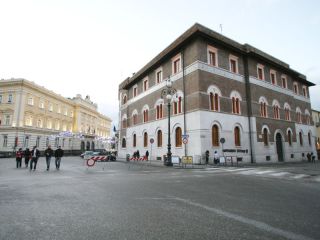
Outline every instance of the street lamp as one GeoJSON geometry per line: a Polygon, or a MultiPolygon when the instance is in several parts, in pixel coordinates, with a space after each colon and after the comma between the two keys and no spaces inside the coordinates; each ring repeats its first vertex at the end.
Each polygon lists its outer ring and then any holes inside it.
{"type": "Polygon", "coordinates": [[[169,78],[166,82],[166,88],[163,89],[161,93],[161,97],[164,99],[165,98],[167,99],[168,117],[168,138],[167,153],[167,157],[164,162],[164,165],[166,166],[170,166],[174,165],[172,163],[171,142],[170,133],[170,115],[171,101],[172,97],[176,94],[176,89],[172,88],[172,83],[169,76],[169,78]]]}

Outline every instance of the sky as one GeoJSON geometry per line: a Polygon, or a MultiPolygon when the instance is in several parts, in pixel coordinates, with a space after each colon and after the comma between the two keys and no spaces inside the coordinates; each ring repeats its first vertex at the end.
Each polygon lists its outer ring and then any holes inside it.
{"type": "Polygon", "coordinates": [[[247,43],[289,64],[291,68],[307,76],[307,79],[318,85],[310,89],[312,109],[320,110],[320,1],[316,0],[207,0],[190,1],[186,0],[163,0],[159,1],[145,0],[116,0],[0,0],[0,79],[23,78],[34,82],[65,97],[75,97],[77,93],[83,96],[89,95],[92,101],[98,104],[98,111],[112,119],[117,127],[119,106],[118,101],[118,88],[120,83],[140,69],[195,23],[199,23],[242,44],[247,43]]]}

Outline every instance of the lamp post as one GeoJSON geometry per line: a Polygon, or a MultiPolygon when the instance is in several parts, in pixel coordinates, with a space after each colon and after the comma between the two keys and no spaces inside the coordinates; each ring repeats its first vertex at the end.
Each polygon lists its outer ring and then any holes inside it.
{"type": "Polygon", "coordinates": [[[167,157],[164,162],[165,167],[166,166],[170,166],[174,165],[172,163],[171,143],[170,130],[170,115],[171,101],[172,97],[176,94],[176,89],[172,88],[172,83],[169,76],[169,78],[166,82],[166,88],[162,90],[161,95],[161,96],[164,100],[165,97],[167,99],[168,117],[168,138],[167,153],[167,157]]]}

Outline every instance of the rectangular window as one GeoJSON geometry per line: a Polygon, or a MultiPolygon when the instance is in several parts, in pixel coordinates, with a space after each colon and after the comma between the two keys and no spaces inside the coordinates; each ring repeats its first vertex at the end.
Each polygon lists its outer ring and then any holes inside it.
{"type": "Polygon", "coordinates": [[[283,76],[281,77],[282,85],[283,88],[287,88],[287,80],[285,76],[283,76]]]}
{"type": "Polygon", "coordinates": [[[137,87],[134,87],[133,90],[133,97],[136,97],[137,95],[137,87]]]}
{"type": "Polygon", "coordinates": [[[12,103],[13,101],[13,96],[14,95],[10,94],[8,96],[8,103],[12,103]]]}
{"type": "Polygon", "coordinates": [[[298,87],[297,83],[294,83],[293,85],[295,95],[296,94],[298,94],[298,87]]]}
{"type": "Polygon", "coordinates": [[[178,59],[174,61],[174,69],[173,73],[175,74],[179,72],[180,66],[180,59],[178,59]]]}
{"type": "Polygon", "coordinates": [[[0,95],[0,105],[2,102],[2,95],[0,95]]]}
{"type": "Polygon", "coordinates": [[[158,70],[156,73],[156,80],[157,84],[161,82],[162,82],[162,70],[158,70]]]}
{"type": "Polygon", "coordinates": [[[148,88],[148,80],[147,79],[143,81],[143,91],[146,91],[148,88]]]}
{"type": "Polygon", "coordinates": [[[270,73],[271,83],[274,85],[276,85],[276,74],[274,73],[270,73]]]}
{"type": "Polygon", "coordinates": [[[64,115],[67,116],[67,112],[68,112],[66,108],[64,110],[64,115]]]}
{"type": "Polygon", "coordinates": [[[57,108],[57,113],[59,113],[60,115],[61,111],[61,107],[59,105],[57,108]]]}
{"type": "Polygon", "coordinates": [[[257,69],[257,73],[258,79],[263,80],[264,80],[264,69],[263,65],[259,64],[258,63],[257,69]]]}
{"type": "Polygon", "coordinates": [[[217,56],[218,56],[217,53],[217,49],[213,47],[208,45],[207,48],[207,52],[208,64],[214,66],[218,66],[217,59],[218,61],[217,56]]]}
{"type": "Polygon", "coordinates": [[[44,103],[45,102],[41,101],[39,103],[39,108],[44,109],[44,103]]]}
{"type": "Polygon", "coordinates": [[[3,137],[3,147],[7,147],[8,141],[8,137],[9,136],[5,135],[3,137]]]}
{"type": "Polygon", "coordinates": [[[10,125],[10,115],[6,115],[5,120],[5,125],[10,125]]]}
{"type": "Polygon", "coordinates": [[[232,56],[229,56],[229,63],[230,71],[234,73],[238,73],[238,58],[234,56],[230,55],[232,56]]]}
{"type": "Polygon", "coordinates": [[[209,51],[209,64],[213,66],[216,66],[216,53],[211,51],[209,51]]]}
{"type": "Polygon", "coordinates": [[[307,90],[305,86],[304,85],[302,89],[303,91],[303,95],[304,97],[308,97],[307,90]]]}
{"type": "Polygon", "coordinates": [[[173,58],[172,59],[172,73],[175,74],[179,73],[181,70],[181,54],[179,54],[173,58]]]}
{"type": "Polygon", "coordinates": [[[34,103],[33,98],[31,97],[29,97],[28,100],[28,105],[32,105],[33,107],[34,103]]]}

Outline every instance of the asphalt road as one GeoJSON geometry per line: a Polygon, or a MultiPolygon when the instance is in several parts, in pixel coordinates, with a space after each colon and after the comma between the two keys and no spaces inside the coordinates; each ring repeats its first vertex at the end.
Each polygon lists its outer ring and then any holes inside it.
{"type": "Polygon", "coordinates": [[[320,239],[320,182],[303,179],[289,179],[285,177],[263,177],[255,175],[242,175],[226,171],[199,169],[180,169],[128,164],[121,162],[99,163],[89,170],[78,157],[62,158],[61,171],[52,169],[47,173],[44,158],[39,159],[38,169],[33,172],[24,168],[15,169],[15,159],[0,159],[0,240],[61,239],[65,240],[98,239],[180,239],[227,239],[295,239],[299,240],[320,239]]]}

